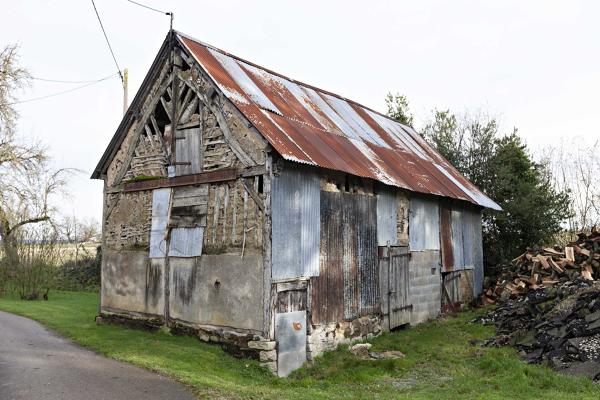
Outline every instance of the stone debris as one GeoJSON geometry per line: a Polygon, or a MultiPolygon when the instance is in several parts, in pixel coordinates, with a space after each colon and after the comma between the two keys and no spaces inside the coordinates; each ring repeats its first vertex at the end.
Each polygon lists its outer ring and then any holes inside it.
{"type": "Polygon", "coordinates": [[[600,246],[600,234],[594,228],[590,234],[580,234],[577,241],[564,248],[560,247],[533,249],[518,257],[503,269],[502,273],[493,286],[484,291],[482,298],[484,303],[498,304],[497,308],[478,318],[474,321],[496,326],[496,336],[483,344],[494,346],[511,345],[519,350],[523,358],[529,363],[546,364],[567,375],[586,376],[600,382],[600,280],[600,246]]]}
{"type": "Polygon", "coordinates": [[[372,346],[370,343],[360,343],[349,347],[349,351],[356,356],[362,359],[369,360],[395,359],[404,358],[405,356],[402,352],[398,351],[387,350],[382,352],[371,352],[370,350],[372,346]]]}

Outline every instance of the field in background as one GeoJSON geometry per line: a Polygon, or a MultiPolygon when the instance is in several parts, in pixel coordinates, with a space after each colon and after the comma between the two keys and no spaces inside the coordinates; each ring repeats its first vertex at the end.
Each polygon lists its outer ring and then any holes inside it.
{"type": "Polygon", "coordinates": [[[547,368],[523,363],[511,348],[485,348],[470,343],[491,336],[493,328],[468,323],[477,313],[467,312],[455,317],[448,317],[402,331],[384,335],[371,341],[374,350],[398,350],[407,355],[405,359],[368,361],[357,359],[344,348],[327,354],[312,365],[295,372],[289,379],[278,379],[259,367],[256,361],[235,358],[222,351],[218,346],[206,344],[192,337],[171,335],[163,331],[152,333],[116,326],[96,325],[94,321],[98,308],[98,294],[89,292],[51,292],[50,301],[25,301],[5,298],[0,300],[0,309],[32,318],[84,346],[107,356],[168,375],[190,386],[200,398],[345,399],[349,398],[472,399],[600,399],[600,388],[588,380],[563,377],[547,368]]]}

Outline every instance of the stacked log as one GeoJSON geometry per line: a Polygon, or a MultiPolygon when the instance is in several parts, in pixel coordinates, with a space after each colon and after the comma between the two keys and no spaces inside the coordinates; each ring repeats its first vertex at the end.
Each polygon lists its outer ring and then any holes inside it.
{"type": "Polygon", "coordinates": [[[498,305],[494,309],[475,321],[496,326],[496,335],[484,344],[494,346],[511,345],[518,349],[526,362],[546,364],[568,375],[586,376],[595,380],[600,380],[600,234],[594,229],[591,234],[580,234],[577,241],[563,247],[551,247],[531,249],[505,266],[496,282],[483,293],[482,299],[485,303],[498,305]]]}

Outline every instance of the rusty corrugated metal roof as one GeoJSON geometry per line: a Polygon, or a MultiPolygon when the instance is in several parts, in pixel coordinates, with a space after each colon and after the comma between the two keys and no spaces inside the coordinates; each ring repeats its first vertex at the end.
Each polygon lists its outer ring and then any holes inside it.
{"type": "Polygon", "coordinates": [[[181,33],[177,33],[179,39],[214,81],[224,94],[245,116],[279,153],[284,159],[340,171],[377,180],[387,184],[418,192],[465,200],[481,206],[500,210],[499,206],[463,176],[430,146],[412,128],[348,99],[283,76],[191,38],[181,33]]]}

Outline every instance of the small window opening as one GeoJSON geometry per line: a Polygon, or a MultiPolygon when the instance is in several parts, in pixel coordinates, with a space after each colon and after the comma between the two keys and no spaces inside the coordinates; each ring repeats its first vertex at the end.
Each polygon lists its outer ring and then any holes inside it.
{"type": "Polygon", "coordinates": [[[349,192],[350,190],[349,178],[348,175],[345,175],[344,187],[344,191],[349,192]]]}
{"type": "Polygon", "coordinates": [[[258,192],[259,194],[263,194],[263,175],[259,175],[258,178],[258,192]]]}

